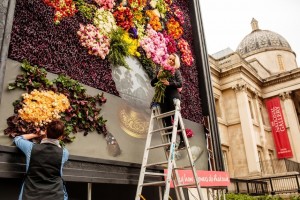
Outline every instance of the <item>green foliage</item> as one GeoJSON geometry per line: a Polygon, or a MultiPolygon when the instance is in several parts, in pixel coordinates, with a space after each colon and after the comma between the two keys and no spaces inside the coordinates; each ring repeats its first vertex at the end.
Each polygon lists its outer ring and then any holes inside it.
{"type": "Polygon", "coordinates": [[[110,36],[111,40],[110,45],[110,51],[108,55],[108,58],[112,65],[117,66],[123,66],[128,69],[130,69],[128,65],[125,60],[125,57],[130,55],[129,54],[128,50],[130,45],[123,40],[124,30],[120,28],[115,29],[117,30],[113,30],[110,36]]]}
{"type": "Polygon", "coordinates": [[[245,194],[238,194],[228,193],[230,194],[226,194],[226,200],[283,200],[283,198],[279,196],[273,196],[269,195],[261,196],[252,196],[245,194]]]}
{"type": "Polygon", "coordinates": [[[64,120],[66,127],[65,131],[68,135],[72,132],[75,133],[79,131],[83,131],[85,135],[92,131],[96,130],[99,134],[102,133],[106,134],[105,122],[106,122],[100,114],[102,104],[106,102],[106,100],[103,93],[95,96],[95,97],[87,95],[85,88],[76,81],[68,77],[63,75],[59,75],[59,77],[53,81],[56,84],[58,92],[59,92],[67,96],[70,102],[70,108],[61,114],[63,122],[64,120]]]}
{"type": "Polygon", "coordinates": [[[138,51],[139,51],[141,56],[139,57],[137,57],[145,71],[150,79],[153,79],[155,75],[155,71],[156,65],[152,60],[146,57],[145,53],[143,53],[143,49],[142,51],[140,47],[139,46],[138,51]]]}
{"type": "MultiPolygon", "coordinates": [[[[45,69],[38,68],[37,66],[31,66],[26,60],[21,66],[23,73],[17,77],[14,83],[10,83],[8,87],[10,91],[16,88],[26,90],[29,94],[33,89],[42,90],[52,90],[64,94],[70,102],[70,107],[64,112],[60,114],[61,120],[65,122],[65,133],[62,142],[72,142],[75,137],[70,137],[70,133],[76,133],[80,131],[84,132],[85,135],[92,131],[97,131],[97,133],[107,135],[106,125],[105,127],[106,120],[100,115],[101,107],[106,101],[103,93],[93,96],[86,95],[86,89],[77,81],[63,75],[59,75],[53,82],[49,81],[46,77],[47,73],[45,69]]],[[[22,99],[13,102],[14,110],[15,114],[7,119],[8,128],[4,130],[5,135],[8,135],[12,137],[19,135],[31,133],[38,133],[41,129],[45,129],[45,127],[40,127],[36,126],[31,122],[27,122],[21,119],[18,114],[18,110],[22,108],[22,99]]]]}
{"type": "Polygon", "coordinates": [[[45,69],[41,69],[36,66],[31,66],[28,61],[27,62],[26,60],[22,62],[21,67],[23,73],[19,75],[17,75],[15,82],[8,85],[8,90],[13,90],[17,88],[23,89],[27,91],[31,91],[35,89],[47,89],[52,87],[53,83],[46,78],[47,73],[45,69]]]}
{"type": "Polygon", "coordinates": [[[92,20],[94,17],[94,15],[97,9],[98,8],[94,5],[86,3],[84,0],[74,0],[76,6],[80,13],[86,18],[90,20],[92,20]]]}

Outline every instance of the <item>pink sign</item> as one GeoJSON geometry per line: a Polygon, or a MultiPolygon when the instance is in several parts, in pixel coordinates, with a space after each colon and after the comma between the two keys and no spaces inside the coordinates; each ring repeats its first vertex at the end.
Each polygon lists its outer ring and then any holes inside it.
{"type": "MultiPolygon", "coordinates": [[[[211,171],[197,170],[197,174],[199,178],[200,186],[203,187],[222,186],[228,186],[230,183],[230,178],[228,172],[220,171],[211,171]]],[[[191,184],[195,183],[193,174],[192,170],[177,170],[178,173],[180,178],[180,184],[191,184]]],[[[172,181],[171,184],[171,188],[173,188],[174,187],[172,181]]],[[[167,170],[165,168],[164,173],[167,174],[167,170]]],[[[188,187],[192,187],[194,186],[190,186],[188,187]]]]}

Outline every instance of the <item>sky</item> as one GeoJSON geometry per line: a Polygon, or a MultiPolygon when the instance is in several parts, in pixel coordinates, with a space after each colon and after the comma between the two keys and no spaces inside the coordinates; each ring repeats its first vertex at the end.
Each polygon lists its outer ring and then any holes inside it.
{"type": "Polygon", "coordinates": [[[211,55],[228,47],[235,51],[242,39],[252,31],[251,24],[252,18],[255,18],[258,22],[259,29],[272,31],[284,37],[288,42],[295,53],[298,66],[300,66],[300,0],[199,0],[201,9],[205,37],[208,54],[211,55]]]}

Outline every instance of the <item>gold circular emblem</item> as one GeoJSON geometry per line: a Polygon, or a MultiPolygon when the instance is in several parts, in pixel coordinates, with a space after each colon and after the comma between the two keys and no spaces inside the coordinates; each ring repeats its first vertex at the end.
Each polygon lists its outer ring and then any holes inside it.
{"type": "Polygon", "coordinates": [[[146,118],[144,114],[133,108],[126,105],[122,108],[120,110],[119,115],[120,119],[120,123],[122,130],[126,132],[129,135],[136,138],[145,138],[147,135],[147,133],[149,125],[149,119],[146,118]]]}

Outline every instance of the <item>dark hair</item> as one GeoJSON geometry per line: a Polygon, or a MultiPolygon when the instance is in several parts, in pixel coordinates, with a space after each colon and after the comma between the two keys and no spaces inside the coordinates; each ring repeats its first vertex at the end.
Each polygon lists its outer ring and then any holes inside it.
{"type": "Polygon", "coordinates": [[[64,123],[62,121],[58,120],[55,120],[51,122],[47,125],[47,138],[54,139],[58,139],[62,134],[63,136],[64,130],[64,123]]]}

